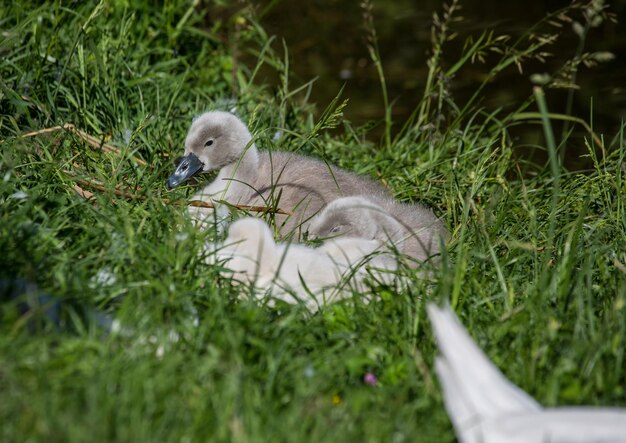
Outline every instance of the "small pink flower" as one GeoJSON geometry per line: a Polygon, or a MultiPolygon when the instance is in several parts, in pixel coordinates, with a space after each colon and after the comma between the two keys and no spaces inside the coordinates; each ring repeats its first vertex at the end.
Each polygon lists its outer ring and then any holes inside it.
{"type": "Polygon", "coordinates": [[[373,386],[375,386],[377,383],[377,378],[375,374],[371,372],[367,372],[364,376],[363,378],[363,382],[368,385],[373,386]]]}

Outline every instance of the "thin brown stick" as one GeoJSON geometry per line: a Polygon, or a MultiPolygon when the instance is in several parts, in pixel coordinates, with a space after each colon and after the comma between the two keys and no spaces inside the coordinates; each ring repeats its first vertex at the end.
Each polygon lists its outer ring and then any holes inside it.
{"type": "MultiPolygon", "coordinates": [[[[72,178],[78,183],[84,186],[104,192],[112,192],[117,196],[135,200],[140,199],[145,199],[145,196],[132,193],[119,189],[110,189],[100,182],[93,180],[89,180],[77,178],[72,178]]],[[[262,206],[238,205],[229,205],[238,209],[254,212],[268,213],[272,213],[291,216],[293,214],[287,211],[280,209],[275,209],[262,206]]],[[[183,200],[176,200],[162,199],[163,203],[167,204],[171,204],[179,206],[189,206],[207,208],[215,208],[214,203],[198,200],[185,201],[183,200]]],[[[93,194],[84,190],[77,185],[74,185],[74,189],[81,195],[86,198],[92,198],[93,194]],[[87,192],[91,196],[82,195],[87,192]],[[81,188],[81,192],[77,190],[81,188]]],[[[72,175],[73,175],[70,171],[65,171],[72,175]]]]}
{"type": "MultiPolygon", "coordinates": [[[[243,210],[254,212],[272,213],[291,216],[293,213],[280,209],[274,209],[269,207],[259,206],[255,206],[236,204],[229,204],[227,205],[238,209],[243,210]]],[[[180,206],[188,206],[206,208],[215,208],[215,205],[213,203],[200,200],[193,200],[189,201],[181,200],[173,200],[163,199],[163,203],[170,204],[180,206]]]]}
{"type": "MultiPolygon", "coordinates": [[[[255,206],[236,204],[227,204],[230,206],[238,209],[243,210],[254,212],[272,213],[291,216],[293,215],[291,212],[283,210],[279,208],[274,209],[269,207],[259,206],[255,206]]],[[[171,204],[180,205],[187,205],[195,207],[212,208],[216,207],[210,202],[198,200],[193,200],[189,201],[175,201],[171,204]]]]}
{"type": "Polygon", "coordinates": [[[75,178],[74,180],[80,184],[103,192],[113,192],[115,195],[129,199],[145,199],[145,197],[140,195],[134,194],[118,189],[110,189],[103,185],[98,182],[83,179],[75,178]]]}
{"type": "Polygon", "coordinates": [[[65,129],[66,130],[71,130],[75,129],[74,125],[70,124],[66,124],[66,125],[47,128],[46,128],[36,131],[31,132],[24,134],[21,135],[22,138],[26,138],[40,135],[48,133],[54,132],[65,129]]]}
{"type": "MultiPolygon", "coordinates": [[[[21,137],[25,138],[37,136],[58,131],[65,130],[72,132],[77,135],[94,148],[101,150],[104,152],[111,153],[121,156],[122,153],[120,149],[109,144],[102,142],[95,137],[85,132],[78,129],[75,125],[69,123],[64,125],[41,129],[41,130],[31,132],[21,135],[21,137]]],[[[146,166],[147,162],[134,156],[130,156],[131,159],[142,166],[146,166]]]]}

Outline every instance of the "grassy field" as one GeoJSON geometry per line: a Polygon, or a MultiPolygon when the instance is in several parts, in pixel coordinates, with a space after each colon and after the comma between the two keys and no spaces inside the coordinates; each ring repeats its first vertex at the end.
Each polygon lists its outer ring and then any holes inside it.
{"type": "MultiPolygon", "coordinates": [[[[626,406],[626,177],[624,134],[594,134],[590,123],[548,113],[544,98],[554,86],[565,85],[580,62],[602,62],[608,54],[579,53],[578,62],[528,84],[529,99],[510,110],[481,109],[481,88],[469,103],[455,103],[447,80],[487,53],[497,55],[485,81],[549,49],[549,39],[536,38],[558,17],[549,17],[522,40],[508,41],[489,34],[477,35],[459,62],[443,66],[441,55],[455,21],[444,11],[434,29],[429,78],[412,118],[405,122],[379,121],[380,140],[371,141],[372,124],[357,128],[341,118],[344,97],[330,103],[307,103],[307,90],[315,85],[294,83],[279,41],[272,40],[245,10],[222,22],[208,19],[188,2],[172,1],[156,8],[137,1],[134,10],[121,1],[47,4],[27,1],[0,5],[0,308],[0,440],[4,442],[270,441],[361,442],[436,442],[455,441],[432,366],[436,350],[424,308],[427,300],[450,300],[469,332],[507,376],[546,405],[581,404],[626,406]],[[414,284],[402,292],[392,287],[374,287],[374,301],[365,305],[358,296],[312,315],[295,306],[268,307],[249,299],[198,256],[203,240],[216,237],[193,230],[184,208],[164,201],[188,198],[191,188],[166,192],[164,185],[192,117],[207,109],[233,109],[248,122],[262,149],[298,150],[383,181],[400,200],[430,203],[453,233],[440,267],[428,282],[413,275],[414,284]],[[535,150],[546,152],[547,164],[529,164],[510,128],[541,123],[545,136],[535,150]],[[584,171],[565,171],[562,159],[582,151],[592,167],[584,171]],[[57,322],[44,308],[24,310],[24,304],[38,299],[59,308],[57,322]],[[567,138],[552,128],[564,119],[585,138],[567,138]],[[256,53],[257,66],[244,66],[236,55],[250,47],[256,53]],[[110,333],[92,318],[95,310],[116,320],[110,333]],[[67,123],[94,137],[90,142],[73,130],[40,131],[67,123]],[[271,71],[280,79],[278,87],[264,86],[260,73],[271,71]],[[113,146],[119,152],[102,152],[91,144],[113,146]],[[95,194],[90,202],[77,193],[78,188],[95,194]],[[367,373],[376,375],[376,385],[363,382],[367,373]]],[[[603,12],[571,8],[564,16],[607,19],[603,12]]],[[[371,58],[379,60],[375,33],[366,13],[371,58]]],[[[378,65],[384,91],[384,66],[378,65]]],[[[385,95],[380,107],[393,105],[385,95]]]]}

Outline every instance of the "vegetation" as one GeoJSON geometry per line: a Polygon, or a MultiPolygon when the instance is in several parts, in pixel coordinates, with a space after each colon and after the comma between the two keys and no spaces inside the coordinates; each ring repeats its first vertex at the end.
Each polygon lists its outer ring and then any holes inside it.
{"type": "MultiPolygon", "coordinates": [[[[287,54],[254,20],[253,9],[242,9],[227,20],[211,20],[196,2],[171,1],[155,8],[148,2],[21,2],[0,5],[0,366],[0,441],[295,441],[454,441],[433,367],[436,350],[424,309],[426,301],[450,300],[474,338],[507,376],[544,404],[626,405],[626,202],[624,133],[595,135],[592,124],[564,114],[551,114],[544,99],[554,88],[571,86],[578,66],[608,60],[610,53],[584,53],[584,41],[600,21],[612,19],[601,2],[573,5],[546,18],[518,41],[486,32],[468,41],[462,58],[450,65],[443,62],[446,41],[452,36],[458,5],[455,1],[434,19],[433,44],[424,96],[407,122],[392,122],[386,111],[381,142],[369,141],[370,124],[359,128],[342,119],[343,97],[317,108],[306,100],[313,83],[293,84],[287,54]],[[206,265],[199,253],[204,240],[214,240],[216,232],[199,233],[189,224],[184,207],[170,202],[190,196],[191,188],[167,192],[163,187],[192,116],[210,108],[234,109],[248,122],[261,148],[299,150],[384,181],[400,200],[431,203],[453,233],[440,267],[428,281],[403,270],[415,282],[409,288],[373,287],[374,299],[368,305],[359,294],[311,316],[296,306],[267,307],[218,276],[217,268],[206,265]],[[501,71],[544,57],[555,37],[574,20],[583,42],[568,65],[549,75],[535,75],[536,89],[515,109],[482,109],[478,98],[501,71]],[[468,103],[456,103],[450,91],[450,78],[468,64],[485,59],[491,67],[483,85],[468,103]],[[509,130],[519,125],[541,123],[545,133],[546,166],[526,162],[509,130]],[[562,166],[563,158],[582,149],[594,168],[570,172],[562,166]],[[275,91],[260,83],[259,72],[269,69],[281,79],[275,91]],[[246,67],[237,56],[251,48],[257,63],[246,67]],[[98,319],[105,314],[115,320],[109,332],[98,319]],[[558,137],[551,126],[558,121],[569,122],[558,137]],[[77,130],[41,131],[71,123],[77,130]],[[568,137],[574,128],[585,132],[584,140],[568,137]]],[[[374,30],[375,10],[365,4],[368,45],[386,89],[374,30]]],[[[387,110],[394,103],[384,94],[387,110]]]]}

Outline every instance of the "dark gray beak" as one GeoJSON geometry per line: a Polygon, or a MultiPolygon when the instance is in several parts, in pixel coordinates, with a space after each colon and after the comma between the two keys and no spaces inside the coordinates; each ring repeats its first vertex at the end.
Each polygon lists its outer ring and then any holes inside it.
{"type": "Polygon", "coordinates": [[[191,153],[182,158],[178,164],[175,171],[168,179],[165,184],[166,188],[170,190],[182,184],[202,171],[204,165],[196,155],[191,153]]]}

